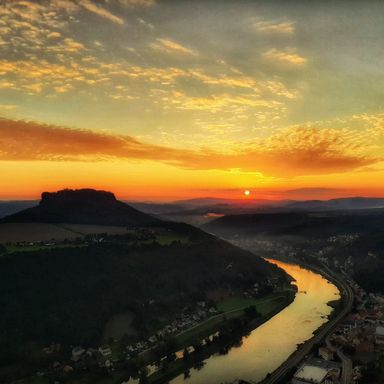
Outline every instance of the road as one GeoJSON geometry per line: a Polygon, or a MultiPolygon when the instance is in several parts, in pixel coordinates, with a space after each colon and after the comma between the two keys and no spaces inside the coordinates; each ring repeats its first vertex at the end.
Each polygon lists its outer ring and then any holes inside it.
{"type": "Polygon", "coordinates": [[[341,384],[350,384],[352,381],[352,363],[351,359],[344,354],[340,348],[336,348],[330,341],[330,335],[328,334],[325,340],[327,347],[333,351],[336,352],[342,363],[342,371],[341,384]]]}
{"type": "MultiPolygon", "coordinates": [[[[292,368],[297,367],[307,354],[309,354],[314,345],[321,342],[328,334],[332,332],[345,317],[351,311],[354,299],[354,293],[352,289],[341,276],[333,274],[327,267],[319,268],[308,266],[308,268],[321,274],[334,283],[338,288],[343,299],[344,306],[338,314],[328,322],[318,329],[317,333],[309,340],[307,341],[296,351],[280,366],[261,382],[263,384],[273,384],[284,378],[292,368]]],[[[346,370],[343,369],[343,384],[350,384],[352,365],[349,366],[346,361],[346,370]]],[[[344,367],[344,360],[341,358],[343,362],[344,367]]],[[[347,359],[345,355],[342,356],[347,359]]]]}
{"type": "Polygon", "coordinates": [[[343,384],[350,384],[352,381],[352,362],[350,358],[345,355],[344,354],[340,349],[339,350],[338,348],[337,353],[342,362],[342,368],[343,366],[341,382],[343,384]]]}

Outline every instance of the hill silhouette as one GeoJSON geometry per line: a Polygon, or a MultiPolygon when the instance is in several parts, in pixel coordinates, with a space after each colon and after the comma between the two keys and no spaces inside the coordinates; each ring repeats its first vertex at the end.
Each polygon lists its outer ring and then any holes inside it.
{"type": "Polygon", "coordinates": [[[43,192],[41,200],[37,206],[23,210],[12,215],[7,216],[0,220],[1,223],[20,222],[28,223],[32,222],[53,223],[92,224],[103,225],[126,226],[144,226],[159,223],[159,219],[155,218],[136,209],[116,199],[114,193],[90,189],[81,189],[77,190],[67,189],[56,192],[43,192]]]}
{"type": "Polygon", "coordinates": [[[318,213],[304,212],[290,212],[268,213],[251,214],[229,215],[215,219],[202,226],[202,229],[219,236],[230,237],[236,234],[243,236],[291,236],[307,238],[325,238],[336,235],[348,233],[366,233],[381,228],[384,223],[384,209],[378,209],[357,210],[335,211],[318,213]]]}

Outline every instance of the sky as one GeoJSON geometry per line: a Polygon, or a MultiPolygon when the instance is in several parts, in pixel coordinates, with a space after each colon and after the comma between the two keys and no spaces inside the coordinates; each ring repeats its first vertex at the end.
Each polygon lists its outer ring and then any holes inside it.
{"type": "Polygon", "coordinates": [[[384,196],[384,45],[384,1],[255,1],[86,0],[17,1],[0,0],[0,199],[25,199],[38,197],[42,191],[86,187],[113,191],[120,199],[167,200],[210,196],[253,199],[325,199],[347,196],[384,196]],[[252,191],[249,196],[244,196],[244,190],[252,191]]]}

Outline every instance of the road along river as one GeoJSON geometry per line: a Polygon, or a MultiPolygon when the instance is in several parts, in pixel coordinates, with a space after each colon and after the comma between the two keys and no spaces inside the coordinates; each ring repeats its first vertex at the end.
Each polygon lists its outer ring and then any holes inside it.
{"type": "Polygon", "coordinates": [[[327,317],[333,309],[327,303],[340,298],[340,293],[336,286],[328,281],[319,274],[294,264],[290,264],[272,259],[268,259],[269,262],[276,264],[294,278],[299,292],[292,303],[268,321],[253,331],[248,337],[244,338],[241,346],[230,350],[227,355],[214,355],[205,360],[203,368],[190,370],[190,377],[186,379],[181,375],[172,380],[170,384],[218,384],[231,382],[237,379],[243,379],[255,383],[261,381],[268,373],[273,371],[278,367],[296,350],[298,345],[311,338],[314,331],[327,321],[327,317]]]}

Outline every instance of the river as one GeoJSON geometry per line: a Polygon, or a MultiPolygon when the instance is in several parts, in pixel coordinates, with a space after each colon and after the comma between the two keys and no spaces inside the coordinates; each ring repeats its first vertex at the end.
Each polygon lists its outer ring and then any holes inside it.
{"type": "Polygon", "coordinates": [[[230,350],[227,355],[213,355],[204,361],[205,365],[200,370],[190,369],[190,377],[186,379],[181,375],[172,380],[170,384],[214,384],[229,383],[237,379],[241,379],[258,382],[279,366],[297,349],[297,345],[311,338],[313,332],[325,322],[332,309],[327,303],[340,297],[337,287],[318,274],[294,264],[290,264],[272,259],[267,260],[277,265],[284,270],[296,280],[298,292],[293,302],[271,319],[253,331],[248,337],[244,338],[241,346],[230,350]]]}

